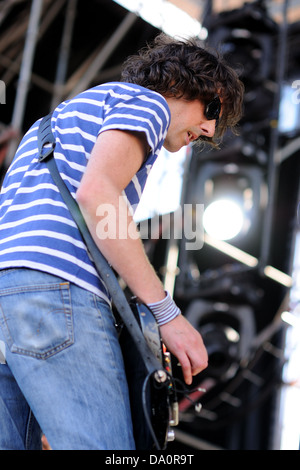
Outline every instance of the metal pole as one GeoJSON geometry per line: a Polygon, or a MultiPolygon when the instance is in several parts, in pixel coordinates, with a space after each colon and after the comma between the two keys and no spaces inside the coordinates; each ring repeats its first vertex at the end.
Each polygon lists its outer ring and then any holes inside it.
{"type": "Polygon", "coordinates": [[[69,98],[71,98],[87,88],[92,80],[99,71],[109,57],[132,26],[137,18],[136,13],[129,12],[111,37],[98,55],[73,91],[69,98]]]}
{"type": "Polygon", "coordinates": [[[285,77],[286,67],[287,33],[287,19],[288,5],[289,1],[285,0],[283,7],[283,17],[280,29],[279,46],[278,50],[277,77],[278,91],[275,99],[273,115],[273,119],[276,123],[271,132],[271,138],[269,159],[268,168],[268,185],[269,197],[268,206],[265,213],[262,236],[260,261],[262,271],[269,262],[271,247],[271,242],[273,227],[273,220],[277,193],[278,171],[276,159],[279,135],[278,126],[278,120],[281,94],[283,81],[285,77]]]}
{"type": "Polygon", "coordinates": [[[61,46],[60,54],[58,63],[53,96],[51,104],[51,109],[54,109],[59,103],[62,99],[65,79],[66,79],[67,67],[71,42],[75,17],[76,13],[77,0],[69,0],[68,4],[63,35],[62,39],[61,46]]]}
{"type": "MultiPolygon", "coordinates": [[[[32,69],[32,65],[36,46],[37,36],[43,1],[44,0],[33,0],[32,3],[29,23],[24,50],[20,74],[17,91],[12,120],[12,126],[15,130],[20,131],[22,126],[25,108],[32,69]]],[[[13,141],[9,149],[5,162],[6,169],[8,167],[14,155],[17,146],[17,142],[13,141]]]]}

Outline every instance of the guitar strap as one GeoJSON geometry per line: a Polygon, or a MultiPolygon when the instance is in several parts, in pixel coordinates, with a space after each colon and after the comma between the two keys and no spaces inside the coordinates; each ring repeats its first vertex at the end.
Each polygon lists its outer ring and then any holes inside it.
{"type": "Polygon", "coordinates": [[[70,193],[61,176],[58,170],[53,154],[55,146],[55,140],[51,128],[51,120],[52,112],[42,119],[38,132],[38,141],[39,161],[46,164],[54,181],[60,190],[62,197],[79,229],[83,239],[93,260],[99,274],[104,281],[112,298],[114,304],[122,320],[126,327],[143,359],[148,374],[151,375],[162,370],[162,366],[149,347],[146,341],[139,325],[133,313],[113,271],[99,250],[90,233],[77,203],[70,193]],[[47,143],[52,145],[43,152],[43,148],[47,143]]]}

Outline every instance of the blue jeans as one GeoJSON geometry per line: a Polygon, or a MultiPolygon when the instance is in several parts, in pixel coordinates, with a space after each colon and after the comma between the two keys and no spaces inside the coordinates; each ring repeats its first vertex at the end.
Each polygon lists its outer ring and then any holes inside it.
{"type": "Polygon", "coordinates": [[[95,295],[52,275],[23,268],[0,271],[0,352],[0,437],[0,449],[41,449],[41,430],[46,436],[52,449],[104,449],[117,450],[134,449],[134,444],[127,384],[120,347],[112,313],[110,307],[95,295]]]}

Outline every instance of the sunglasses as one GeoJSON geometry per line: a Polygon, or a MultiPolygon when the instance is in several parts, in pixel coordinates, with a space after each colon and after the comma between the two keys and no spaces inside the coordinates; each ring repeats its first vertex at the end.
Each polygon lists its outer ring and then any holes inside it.
{"type": "Polygon", "coordinates": [[[221,103],[219,97],[220,96],[215,96],[212,101],[209,102],[206,106],[204,113],[207,120],[215,120],[218,122],[220,115],[221,107],[221,103]]]}

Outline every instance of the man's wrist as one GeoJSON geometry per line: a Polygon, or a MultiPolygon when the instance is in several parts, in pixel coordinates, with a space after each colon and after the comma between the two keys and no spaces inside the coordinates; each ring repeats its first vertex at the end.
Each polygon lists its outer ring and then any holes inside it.
{"type": "Polygon", "coordinates": [[[157,302],[147,304],[147,305],[154,315],[159,326],[161,326],[171,321],[181,314],[180,310],[173,300],[167,291],[165,298],[157,302]]]}

